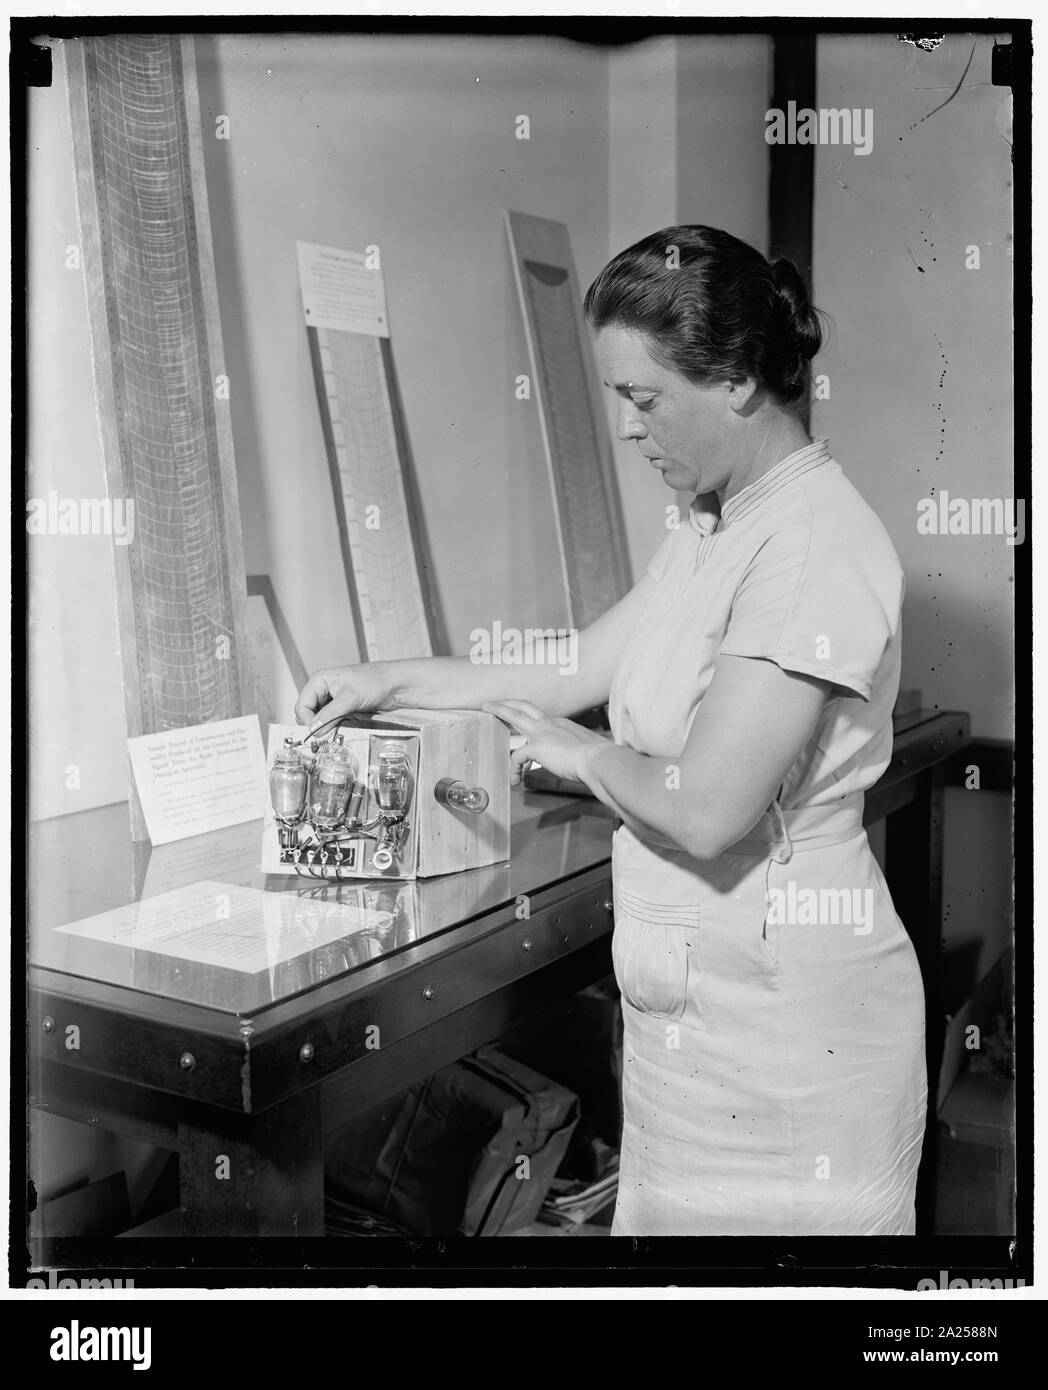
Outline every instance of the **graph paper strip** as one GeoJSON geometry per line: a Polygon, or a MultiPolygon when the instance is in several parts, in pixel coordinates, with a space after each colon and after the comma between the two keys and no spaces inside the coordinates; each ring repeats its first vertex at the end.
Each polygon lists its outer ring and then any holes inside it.
{"type": "Polygon", "coordinates": [[[387,340],[341,330],[309,328],[308,335],[334,489],[337,517],[359,649],[366,660],[389,660],[434,654],[434,614],[423,581],[418,531],[411,512],[418,505],[405,474],[411,463],[404,457],[404,431],[399,427],[387,340]]]}
{"type": "Polygon", "coordinates": [[[234,717],[249,709],[250,676],[244,655],[246,590],[231,434],[226,405],[215,396],[224,369],[202,156],[192,41],[162,34],[77,40],[66,45],[79,214],[98,411],[109,495],[134,502],[134,542],[115,548],[118,612],[129,737],[234,717]]]}
{"type": "Polygon", "coordinates": [[[566,591],[572,624],[584,628],[621,598],[631,584],[626,543],[610,445],[584,329],[567,228],[560,223],[508,212],[507,223],[552,484],[566,591]]]}

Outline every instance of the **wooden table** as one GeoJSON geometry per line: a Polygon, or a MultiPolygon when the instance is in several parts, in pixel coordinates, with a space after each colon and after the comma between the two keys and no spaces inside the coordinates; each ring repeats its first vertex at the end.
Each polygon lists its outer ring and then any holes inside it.
{"type": "MultiPolygon", "coordinates": [[[[536,1009],[610,972],[612,815],[597,802],[522,791],[515,796],[511,863],[383,890],[393,927],[302,952],[276,969],[252,975],[64,935],[58,927],[204,878],[296,897],[308,918],[310,903],[339,893],[336,885],[262,875],[258,869],[259,822],[154,851],[130,844],[124,804],[35,824],[31,829],[29,1019],[30,1103],[39,1108],[178,1151],[183,1235],[323,1235],[323,1136],[351,1116],[510,1030],[536,1009]]],[[[966,715],[922,713],[898,728],[892,765],[867,799],[866,823],[887,817],[888,879],[897,907],[914,940],[925,974],[930,1020],[939,1020],[943,765],[969,738],[966,715]]],[[[925,1230],[934,1172],[934,1113],[922,1173],[920,1209],[925,1230]]],[[[928,1028],[929,1065],[937,1077],[943,1029],[928,1028]]]]}

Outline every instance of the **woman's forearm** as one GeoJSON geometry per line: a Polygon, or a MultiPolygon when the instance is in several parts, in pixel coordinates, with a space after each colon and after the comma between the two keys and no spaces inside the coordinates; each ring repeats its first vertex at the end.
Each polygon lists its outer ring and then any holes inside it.
{"type": "Polygon", "coordinates": [[[671,849],[684,851],[700,859],[712,858],[724,848],[717,841],[715,829],[717,818],[715,808],[693,788],[688,795],[682,786],[680,766],[671,760],[651,757],[621,745],[607,743],[586,751],[583,764],[583,778],[598,799],[615,811],[628,827],[647,842],[671,849]]]}
{"type": "Polygon", "coordinates": [[[571,670],[571,663],[507,664],[474,661],[469,657],[435,657],[404,660],[372,664],[372,671],[393,707],[430,709],[479,708],[487,703],[510,699],[528,700],[552,716],[568,716],[607,700],[607,692],[583,680],[577,664],[571,670]]]}

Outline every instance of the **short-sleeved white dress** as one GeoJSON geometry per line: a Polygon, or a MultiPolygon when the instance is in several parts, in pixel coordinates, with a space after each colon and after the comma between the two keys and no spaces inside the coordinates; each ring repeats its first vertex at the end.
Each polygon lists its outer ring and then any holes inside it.
{"type": "Polygon", "coordinates": [[[711,862],[655,846],[620,824],[613,841],[615,921],[613,955],[624,1015],[624,1130],[614,1235],[901,1235],[914,1231],[914,1195],[926,1107],[923,991],[916,957],[862,829],[863,791],[878,779],[892,755],[891,714],[899,682],[903,574],[887,533],[820,440],[790,456],[716,510],[716,497],[697,497],[680,527],[670,532],[648,570],[658,584],[614,675],[609,710],[614,740],[672,764],[680,754],[720,653],[761,659],[831,682],[834,694],[768,812],[747,836],[711,862]]]}

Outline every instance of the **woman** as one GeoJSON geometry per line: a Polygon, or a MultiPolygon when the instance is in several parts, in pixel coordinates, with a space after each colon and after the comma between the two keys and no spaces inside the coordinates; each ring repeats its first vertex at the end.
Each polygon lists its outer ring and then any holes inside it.
{"type": "Polygon", "coordinates": [[[587,784],[620,818],[613,845],[615,913],[613,956],[624,1016],[623,1141],[614,1235],[911,1235],[926,1102],[923,997],[917,960],[862,830],[863,793],[882,773],[892,752],[891,714],[899,679],[902,572],[884,529],[820,441],[812,443],[798,415],[822,333],[797,271],[714,228],[681,225],[650,236],[612,260],[589,289],[585,306],[606,384],[619,396],[618,429],[674,490],[694,495],[688,515],[666,538],[638,586],[579,637],[578,674],[565,680],[554,666],[477,667],[463,657],[391,663],[316,673],[300,696],[299,721],[380,706],[485,707],[524,737],[512,755],[517,771],[529,760],[587,784]],[[607,700],[614,743],[564,717],[607,700]]]}

